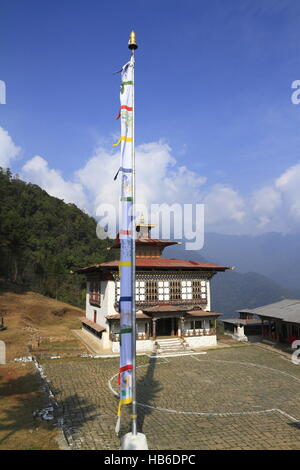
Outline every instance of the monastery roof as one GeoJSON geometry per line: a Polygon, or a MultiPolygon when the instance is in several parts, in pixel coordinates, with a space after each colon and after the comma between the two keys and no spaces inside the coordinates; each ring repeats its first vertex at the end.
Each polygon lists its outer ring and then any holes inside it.
{"type": "MultiPolygon", "coordinates": [[[[219,271],[223,272],[231,267],[228,267],[210,263],[178,259],[158,258],[143,258],[141,257],[136,259],[136,268],[154,269],[152,268],[161,269],[179,269],[215,271],[219,271]]],[[[77,272],[81,274],[97,270],[108,269],[118,269],[119,264],[119,260],[112,261],[96,264],[79,269],[77,272]]]]}
{"type": "MultiPolygon", "coordinates": [[[[143,237],[139,237],[135,240],[137,245],[154,246],[152,245],[164,246],[164,247],[177,244],[178,244],[182,243],[180,242],[169,240],[165,240],[150,238],[143,237]]],[[[114,244],[111,248],[115,248],[120,247],[120,239],[117,237],[114,244]]]]}
{"type": "Polygon", "coordinates": [[[261,316],[280,319],[289,322],[296,323],[300,323],[300,299],[285,299],[280,301],[252,309],[239,310],[239,312],[244,313],[251,313],[256,315],[261,316]]]}
{"type": "Polygon", "coordinates": [[[169,304],[156,304],[156,305],[149,307],[143,307],[143,311],[145,312],[154,313],[173,312],[186,312],[186,311],[189,307],[183,305],[169,304]]]}
{"type": "Polygon", "coordinates": [[[143,312],[152,313],[168,313],[181,312],[187,314],[187,318],[193,317],[197,317],[218,316],[222,314],[211,312],[206,311],[199,308],[193,309],[192,310],[190,306],[174,304],[156,304],[156,305],[149,307],[144,307],[142,308],[143,312]]]}
{"type": "MultiPolygon", "coordinates": [[[[105,319],[106,317],[109,321],[110,320],[120,319],[120,313],[117,313],[113,314],[105,315],[105,319]]],[[[142,311],[138,311],[137,313],[136,311],[136,318],[138,319],[151,318],[143,312],[142,311]]]]}
{"type": "Polygon", "coordinates": [[[245,325],[243,326],[250,325],[261,325],[261,321],[257,319],[253,318],[249,319],[233,318],[226,318],[221,320],[223,323],[227,323],[237,325],[245,325]]]}
{"type": "Polygon", "coordinates": [[[221,315],[220,313],[210,312],[212,311],[207,311],[200,309],[193,309],[195,310],[191,310],[187,311],[187,318],[194,317],[199,317],[204,316],[202,317],[212,316],[217,317],[221,315]]]}

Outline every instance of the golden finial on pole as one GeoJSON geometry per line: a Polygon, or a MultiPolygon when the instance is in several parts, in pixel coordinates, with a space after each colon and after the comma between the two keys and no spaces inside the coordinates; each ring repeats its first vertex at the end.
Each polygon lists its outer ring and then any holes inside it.
{"type": "Polygon", "coordinates": [[[128,47],[129,49],[134,50],[138,48],[138,46],[136,42],[136,35],[134,31],[132,30],[130,34],[129,42],[128,43],[128,47]]]}

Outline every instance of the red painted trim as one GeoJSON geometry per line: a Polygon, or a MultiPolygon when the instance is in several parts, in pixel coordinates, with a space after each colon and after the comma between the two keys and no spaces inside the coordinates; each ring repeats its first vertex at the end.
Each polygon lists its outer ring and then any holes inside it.
{"type": "Polygon", "coordinates": [[[133,366],[131,365],[127,365],[119,369],[118,380],[118,385],[120,385],[120,374],[125,371],[128,370],[132,370],[133,366]]]}
{"type": "Polygon", "coordinates": [[[115,119],[117,120],[119,119],[121,115],[121,111],[122,109],[126,109],[127,111],[131,111],[134,109],[131,107],[129,107],[125,105],[122,105],[120,108],[118,115],[115,119]]]}

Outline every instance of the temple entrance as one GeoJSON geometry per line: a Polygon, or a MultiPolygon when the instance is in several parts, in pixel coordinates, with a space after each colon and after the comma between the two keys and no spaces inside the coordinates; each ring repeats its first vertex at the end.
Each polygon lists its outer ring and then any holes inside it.
{"type": "Polygon", "coordinates": [[[156,322],[157,325],[156,330],[156,335],[159,336],[177,336],[177,319],[175,318],[158,318],[156,322]]]}

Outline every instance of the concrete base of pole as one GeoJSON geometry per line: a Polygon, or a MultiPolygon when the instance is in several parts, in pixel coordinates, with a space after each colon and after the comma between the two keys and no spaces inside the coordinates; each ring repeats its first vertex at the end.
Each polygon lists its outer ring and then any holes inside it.
{"type": "Polygon", "coordinates": [[[121,444],[121,450],[148,450],[147,440],[145,435],[141,433],[137,433],[136,435],[133,435],[131,431],[122,437],[121,444]]]}

